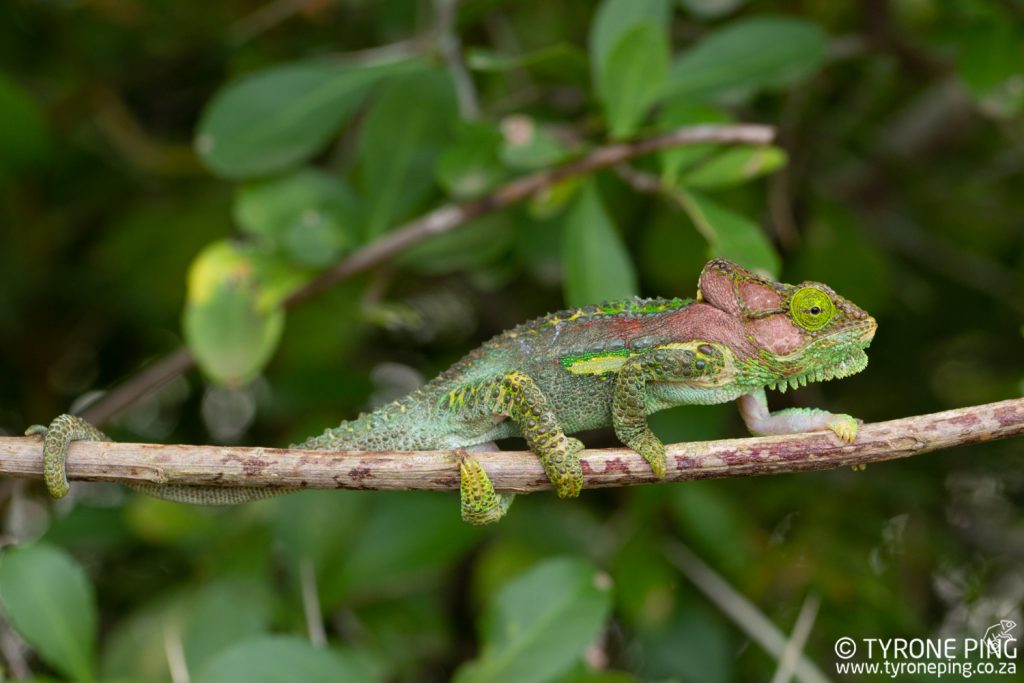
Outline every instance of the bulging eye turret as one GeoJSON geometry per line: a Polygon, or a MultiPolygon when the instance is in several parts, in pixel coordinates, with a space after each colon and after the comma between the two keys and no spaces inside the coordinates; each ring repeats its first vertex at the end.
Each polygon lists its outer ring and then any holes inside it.
{"type": "Polygon", "coordinates": [[[819,288],[811,286],[806,286],[796,291],[790,302],[790,313],[793,320],[804,329],[811,332],[819,330],[826,326],[835,317],[836,307],[830,296],[819,288]]]}

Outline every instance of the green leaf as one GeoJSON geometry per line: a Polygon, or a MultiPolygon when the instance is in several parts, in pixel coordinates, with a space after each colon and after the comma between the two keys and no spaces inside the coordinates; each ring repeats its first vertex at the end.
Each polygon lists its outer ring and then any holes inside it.
{"type": "Polygon", "coordinates": [[[669,66],[669,47],[665,29],[654,22],[644,21],[635,25],[616,41],[598,76],[600,80],[597,90],[602,98],[612,138],[622,138],[631,135],[650,108],[662,94],[669,66]]]}
{"type": "Polygon", "coordinates": [[[364,100],[370,87],[385,76],[409,70],[414,63],[406,62],[354,68],[327,61],[318,60],[282,65],[246,76],[229,84],[212,98],[201,117],[196,138],[196,147],[203,162],[216,174],[230,178],[243,178],[275,172],[303,162],[321,150],[364,100]]]}
{"type": "Polygon", "coordinates": [[[679,181],[681,185],[693,188],[714,188],[732,186],[771,173],[785,165],[787,158],[785,151],[778,147],[768,146],[737,146],[724,149],[704,163],[683,174],[679,181]]]}
{"type": "Polygon", "coordinates": [[[245,232],[259,237],[268,244],[285,250],[298,264],[320,268],[338,259],[344,249],[354,244],[361,233],[361,222],[357,200],[345,183],[335,176],[312,168],[306,168],[284,176],[249,183],[241,186],[236,193],[233,209],[235,220],[245,232]]]}
{"type": "MultiPolygon", "coordinates": [[[[583,666],[579,666],[580,670],[569,674],[564,677],[558,679],[557,683],[642,683],[642,679],[638,678],[632,674],[624,671],[614,671],[610,670],[598,671],[586,670],[583,666]]],[[[674,683],[670,681],[659,681],[659,683],[674,683]]]]}
{"type": "Polygon", "coordinates": [[[590,55],[591,69],[595,83],[599,86],[616,45],[623,36],[639,24],[652,24],[667,31],[671,16],[671,10],[668,0],[603,0],[596,12],[590,27],[588,44],[590,55]]]}
{"type": "MultiPolygon", "coordinates": [[[[658,118],[659,127],[666,131],[684,126],[732,122],[733,117],[725,111],[710,104],[674,101],[665,104],[658,118]]],[[[662,170],[661,179],[666,186],[675,186],[682,171],[693,166],[698,162],[709,158],[717,151],[721,149],[721,145],[710,143],[701,143],[663,150],[658,154],[662,170]]]]}
{"type": "Polygon", "coordinates": [[[503,141],[502,133],[491,124],[483,122],[463,122],[458,128],[454,142],[443,151],[437,166],[437,178],[441,185],[455,198],[466,198],[478,196],[486,192],[501,180],[505,173],[500,156],[500,151],[503,141]]]}
{"type": "Polygon", "coordinates": [[[284,311],[280,304],[283,297],[299,282],[299,277],[274,259],[244,250],[228,242],[217,242],[205,249],[196,259],[189,271],[187,300],[183,320],[183,328],[186,341],[200,368],[215,381],[232,385],[244,383],[259,373],[277,347],[284,326],[284,311]]]}
{"type": "Polygon", "coordinates": [[[521,55],[507,56],[482,48],[467,48],[466,53],[466,63],[470,69],[484,73],[503,73],[524,68],[537,77],[546,78],[563,83],[568,82],[585,86],[588,85],[589,72],[586,54],[575,45],[567,42],[558,42],[521,55]]]}
{"type": "Polygon", "coordinates": [[[749,269],[753,269],[777,278],[781,267],[779,256],[759,226],[746,217],[731,211],[695,192],[679,191],[679,195],[685,209],[699,231],[709,243],[708,257],[726,257],[749,269]]]}
{"type": "Polygon", "coordinates": [[[610,579],[582,560],[561,558],[544,562],[510,583],[499,592],[484,619],[484,642],[481,657],[461,668],[456,677],[457,683],[543,683],[569,669],[592,643],[604,625],[611,606],[610,579]]]}
{"type": "Polygon", "coordinates": [[[450,78],[446,72],[430,71],[402,77],[387,84],[367,114],[361,133],[359,154],[367,213],[366,236],[372,238],[384,233],[426,196],[433,184],[436,163],[442,148],[450,138],[457,116],[457,104],[450,78]]]}
{"type": "Polygon", "coordinates": [[[0,559],[0,601],[12,625],[49,665],[76,681],[93,681],[97,614],[92,586],[81,567],[67,554],[55,547],[39,543],[7,549],[0,559]]]}
{"type": "Polygon", "coordinates": [[[501,154],[502,161],[510,168],[516,170],[532,170],[554,165],[566,159],[571,151],[542,125],[535,120],[525,115],[515,115],[506,118],[502,126],[504,139],[501,154]]]}
{"type": "Polygon", "coordinates": [[[535,193],[527,202],[527,211],[531,218],[540,221],[552,218],[563,212],[577,195],[579,191],[586,183],[586,177],[574,176],[547,186],[535,193]]]}
{"type": "Polygon", "coordinates": [[[677,0],[678,4],[696,17],[703,19],[713,19],[722,16],[731,12],[741,5],[747,0],[677,0]]]}
{"type": "Polygon", "coordinates": [[[959,28],[950,36],[957,48],[957,70],[972,96],[984,112],[992,116],[1007,118],[1019,112],[1024,106],[1024,35],[1019,24],[1009,21],[994,21],[959,28]]]}
{"type": "Polygon", "coordinates": [[[255,579],[245,580],[234,578],[225,578],[190,592],[178,607],[182,624],[182,640],[186,659],[191,667],[198,668],[227,648],[246,639],[258,636],[268,631],[272,615],[273,597],[269,586],[255,579]]]}
{"type": "Polygon", "coordinates": [[[197,683],[290,683],[295,680],[304,683],[333,683],[337,681],[355,683],[374,680],[353,658],[338,652],[315,647],[306,641],[296,638],[279,636],[275,637],[267,636],[242,642],[216,656],[200,669],[193,680],[197,683]]]}
{"type": "Polygon", "coordinates": [[[673,62],[667,86],[668,94],[693,101],[727,97],[748,97],[761,90],[780,90],[795,84],[818,69],[826,57],[827,35],[818,25],[807,20],[783,17],[761,16],[731,22],[707,35],[695,46],[684,52],[673,62]]]}
{"type": "Polygon", "coordinates": [[[579,306],[634,296],[637,291],[637,277],[628,252],[605,210],[595,187],[591,182],[583,191],[567,218],[562,250],[565,298],[568,305],[579,306]]]}

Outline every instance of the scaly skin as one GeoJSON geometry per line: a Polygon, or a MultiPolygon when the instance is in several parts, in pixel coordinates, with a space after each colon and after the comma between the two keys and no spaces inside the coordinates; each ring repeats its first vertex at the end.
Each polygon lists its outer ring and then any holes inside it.
{"type": "MultiPolygon", "coordinates": [[[[851,416],[804,408],[769,413],[764,391],[848,376],[867,366],[866,350],[876,330],[874,318],[823,284],[808,282],[794,286],[763,279],[725,259],[713,259],[702,269],[696,300],[635,299],[555,313],[519,326],[488,341],[425,386],[398,401],[297,444],[298,448],[337,450],[401,450],[480,449],[503,437],[522,436],[539,458],[559,497],[577,497],[584,481],[578,454],[584,446],[568,433],[611,425],[619,439],[645,457],[658,477],[666,474],[665,446],[647,426],[647,415],[680,404],[716,404],[738,399],[742,417],[753,434],[780,434],[828,429],[847,442],[856,439],[858,423],[851,416]]],[[[28,433],[44,434],[44,466],[48,488],[56,498],[68,492],[63,466],[69,442],[78,439],[105,439],[102,433],[76,417],[60,416],[48,428],[35,426],[28,433]]],[[[467,455],[460,466],[462,515],[467,522],[484,525],[503,517],[512,495],[497,493],[479,462],[467,455]]],[[[289,491],[278,489],[223,489],[141,486],[149,494],[190,503],[235,503],[289,491]]]]}

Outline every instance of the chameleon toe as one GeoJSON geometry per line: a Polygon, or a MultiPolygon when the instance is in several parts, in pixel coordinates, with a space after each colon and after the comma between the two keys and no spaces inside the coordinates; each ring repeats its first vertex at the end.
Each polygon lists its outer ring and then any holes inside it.
{"type": "Polygon", "coordinates": [[[828,428],[836,434],[841,439],[846,442],[851,443],[855,441],[858,431],[859,426],[857,421],[852,416],[845,415],[837,415],[835,419],[828,424],[828,428]]]}

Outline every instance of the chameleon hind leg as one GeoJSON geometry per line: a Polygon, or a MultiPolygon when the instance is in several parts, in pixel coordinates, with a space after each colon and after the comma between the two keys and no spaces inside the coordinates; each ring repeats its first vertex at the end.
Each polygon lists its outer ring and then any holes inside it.
{"type": "MultiPolygon", "coordinates": [[[[25,435],[39,435],[43,437],[43,468],[45,485],[53,498],[62,498],[70,491],[66,473],[66,459],[69,446],[74,441],[110,441],[107,435],[81,418],[73,415],[63,414],[54,419],[49,426],[33,425],[26,430],[25,435]]],[[[139,482],[127,484],[134,490],[159,498],[182,503],[214,505],[227,505],[241,503],[288,493],[293,489],[232,487],[218,488],[182,485],[164,485],[139,482]]]]}
{"type": "MultiPolygon", "coordinates": [[[[547,399],[532,378],[521,372],[514,371],[496,377],[470,392],[468,399],[463,391],[456,390],[452,395],[461,397],[467,408],[477,407],[486,414],[510,419],[518,428],[531,451],[537,454],[549,480],[561,498],[578,496],[583,487],[583,474],[578,452],[583,451],[583,445],[579,440],[567,436],[561,427],[547,399]]],[[[483,469],[474,459],[465,458],[461,467],[462,510],[465,521],[475,524],[489,523],[501,518],[511,501],[511,496],[495,493],[493,486],[483,469]]]]}
{"type": "Polygon", "coordinates": [[[723,355],[712,343],[672,344],[649,349],[632,357],[624,363],[618,371],[612,401],[612,424],[617,437],[623,443],[639,453],[648,461],[655,476],[664,478],[667,468],[665,444],[650,430],[647,422],[648,410],[648,382],[699,383],[699,379],[711,377],[718,373],[723,364],[723,355]]]}

